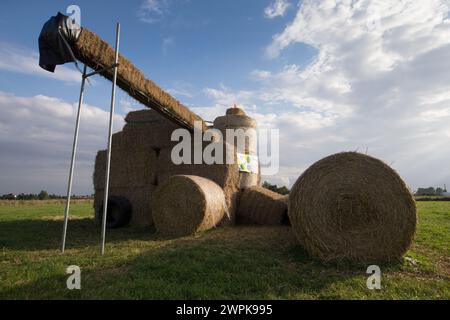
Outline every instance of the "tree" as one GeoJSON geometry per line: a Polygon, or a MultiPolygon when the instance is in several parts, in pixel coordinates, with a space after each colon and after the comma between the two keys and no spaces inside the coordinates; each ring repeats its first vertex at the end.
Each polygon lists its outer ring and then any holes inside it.
{"type": "Polygon", "coordinates": [[[285,186],[278,188],[278,191],[277,192],[283,195],[285,195],[289,194],[290,190],[285,186]]]}
{"type": "Polygon", "coordinates": [[[285,195],[289,194],[290,190],[286,187],[285,186],[281,187],[276,186],[278,185],[273,185],[265,181],[262,186],[263,187],[267,189],[280,194],[285,195]]]}
{"type": "Polygon", "coordinates": [[[426,188],[419,188],[416,193],[417,196],[432,196],[436,195],[436,191],[433,187],[430,187],[426,188]]]}
{"type": "Polygon", "coordinates": [[[275,192],[276,192],[277,188],[277,186],[275,185],[273,185],[269,183],[266,180],[262,185],[262,187],[272,191],[275,192]]]}
{"type": "Polygon", "coordinates": [[[38,195],[39,200],[47,200],[49,197],[48,193],[46,192],[48,191],[42,190],[38,195]]]}

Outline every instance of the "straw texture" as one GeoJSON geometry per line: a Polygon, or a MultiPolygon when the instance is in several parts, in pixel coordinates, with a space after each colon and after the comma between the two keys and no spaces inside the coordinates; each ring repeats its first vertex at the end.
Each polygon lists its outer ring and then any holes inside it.
{"type": "MultiPolygon", "coordinates": [[[[194,121],[201,121],[203,131],[207,127],[203,120],[197,115],[192,112],[169,94],[163,90],[152,81],[146,78],[142,72],[138,69],[128,60],[120,54],[118,72],[117,85],[132,97],[146,106],[154,109],[172,121],[186,128],[190,129],[194,129],[194,121]]],[[[81,33],[78,39],[72,46],[76,58],[95,70],[100,70],[106,67],[113,65],[115,61],[115,51],[110,45],[88,29],[82,28],[81,33]]],[[[102,73],[105,78],[111,80],[113,76],[112,70],[102,73]]]]}
{"type": "Polygon", "coordinates": [[[189,235],[199,232],[208,230],[216,226],[226,214],[227,210],[224,193],[220,187],[212,181],[201,177],[188,175],[178,175],[170,177],[168,181],[160,186],[156,191],[153,198],[153,218],[155,226],[159,233],[163,235],[176,237],[189,235]]]}
{"type": "Polygon", "coordinates": [[[203,177],[213,181],[222,188],[225,195],[226,203],[229,210],[230,218],[227,217],[221,222],[226,225],[234,223],[237,204],[237,194],[239,190],[240,180],[239,167],[236,162],[233,164],[188,164],[175,165],[171,159],[172,148],[165,148],[160,151],[158,160],[157,179],[158,184],[160,185],[168,181],[171,176],[178,175],[193,175],[203,177]]]}
{"type": "Polygon", "coordinates": [[[416,212],[415,203],[409,190],[398,174],[382,161],[366,155],[352,152],[334,154],[319,161],[304,172],[294,185],[289,196],[289,216],[293,230],[299,241],[311,255],[324,261],[345,260],[364,262],[379,262],[395,260],[401,258],[409,248],[414,237],[416,225],[416,212]]]}
{"type": "Polygon", "coordinates": [[[244,189],[239,196],[237,215],[237,223],[242,224],[269,225],[278,225],[287,224],[288,219],[287,214],[288,207],[287,206],[286,197],[262,187],[256,186],[250,188],[244,189]]]}

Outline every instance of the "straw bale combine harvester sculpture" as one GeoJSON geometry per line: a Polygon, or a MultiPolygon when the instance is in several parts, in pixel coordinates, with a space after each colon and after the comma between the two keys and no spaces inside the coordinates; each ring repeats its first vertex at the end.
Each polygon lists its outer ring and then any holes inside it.
{"type": "MultiPolygon", "coordinates": [[[[291,223],[298,240],[313,256],[325,261],[345,259],[360,261],[386,261],[400,258],[409,247],[415,232],[416,218],[415,204],[410,192],[397,173],[382,162],[369,156],[356,153],[341,153],[321,160],[312,166],[300,177],[287,198],[260,187],[259,164],[252,163],[253,169],[243,169],[237,159],[244,155],[257,160],[257,146],[256,135],[250,135],[241,149],[217,136],[212,135],[210,142],[201,142],[201,151],[220,141],[224,157],[230,154],[234,161],[209,164],[204,161],[179,164],[172,163],[171,152],[177,142],[171,141],[171,134],[178,128],[203,132],[213,128],[222,133],[229,129],[241,129],[245,132],[256,129],[257,123],[238,108],[232,108],[210,125],[146,77],[129,61],[119,53],[120,25],[117,26],[115,49],[91,31],[75,25],[65,15],[59,14],[44,24],[39,40],[41,68],[54,72],[55,65],[81,60],[84,66],[68,188],[68,195],[63,232],[63,247],[64,251],[79,122],[85,79],[98,73],[113,82],[108,148],[97,153],[93,178],[95,193],[94,205],[96,221],[102,225],[102,253],[105,245],[105,229],[122,227],[128,224],[140,226],[153,226],[163,235],[182,236],[224,225],[233,225],[237,223],[272,225],[291,223]],[[116,85],[149,109],[131,112],[126,116],[123,130],[112,135],[112,117],[114,110],[116,85]],[[87,67],[94,70],[87,74],[87,67]]],[[[192,156],[198,146],[192,145],[192,156]]]]}

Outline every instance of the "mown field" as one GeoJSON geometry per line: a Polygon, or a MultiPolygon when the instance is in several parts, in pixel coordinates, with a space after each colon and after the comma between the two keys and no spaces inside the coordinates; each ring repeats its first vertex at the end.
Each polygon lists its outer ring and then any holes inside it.
{"type": "Polygon", "coordinates": [[[382,289],[373,291],[366,288],[366,266],[343,264],[325,265],[310,258],[302,248],[297,245],[288,227],[240,227],[219,229],[200,235],[178,239],[162,239],[146,228],[127,228],[108,232],[106,256],[99,255],[100,231],[92,222],[93,209],[88,201],[72,205],[72,218],[69,225],[66,255],[59,252],[64,204],[48,202],[43,204],[23,205],[0,205],[0,299],[112,299],[116,298],[133,299],[450,299],[450,202],[418,202],[419,224],[414,245],[402,262],[382,266],[382,289]],[[78,265],[81,269],[81,290],[70,291],[66,287],[66,268],[70,265],[78,265]]]}

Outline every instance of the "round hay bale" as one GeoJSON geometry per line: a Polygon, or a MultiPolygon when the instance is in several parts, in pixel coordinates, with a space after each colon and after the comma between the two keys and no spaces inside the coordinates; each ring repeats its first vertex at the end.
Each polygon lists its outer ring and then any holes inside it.
{"type": "MultiPolygon", "coordinates": [[[[177,175],[188,175],[199,176],[213,181],[221,187],[225,196],[229,216],[224,217],[219,225],[225,225],[234,224],[237,204],[237,200],[236,200],[240,184],[240,176],[239,167],[237,163],[235,154],[232,154],[234,163],[230,164],[186,164],[177,165],[172,162],[171,157],[172,149],[168,148],[162,148],[158,158],[158,165],[156,169],[157,173],[157,181],[158,185],[162,185],[171,177],[177,175]]],[[[226,156],[227,152],[230,152],[230,146],[226,143],[224,143],[223,158],[224,163],[226,162],[226,156]]],[[[192,148],[191,154],[194,154],[194,149],[192,148]]]]}
{"type": "Polygon", "coordinates": [[[415,202],[409,190],[398,174],[382,161],[366,155],[353,152],[346,152],[333,155],[320,160],[304,172],[294,185],[289,196],[289,217],[295,234],[299,241],[311,255],[324,261],[345,260],[360,262],[382,262],[396,260],[402,257],[410,246],[415,233],[416,223],[416,213],[415,202]]]}
{"type": "Polygon", "coordinates": [[[251,187],[243,190],[240,195],[237,214],[237,222],[241,224],[272,225],[280,225],[288,223],[287,211],[288,207],[284,196],[262,187],[257,186],[255,187],[251,187]]]}
{"type": "Polygon", "coordinates": [[[171,236],[184,236],[211,229],[216,226],[227,212],[227,208],[224,193],[221,187],[214,182],[203,177],[186,175],[177,175],[171,177],[157,189],[154,195],[153,206],[153,218],[155,227],[162,235],[171,236]]]}

